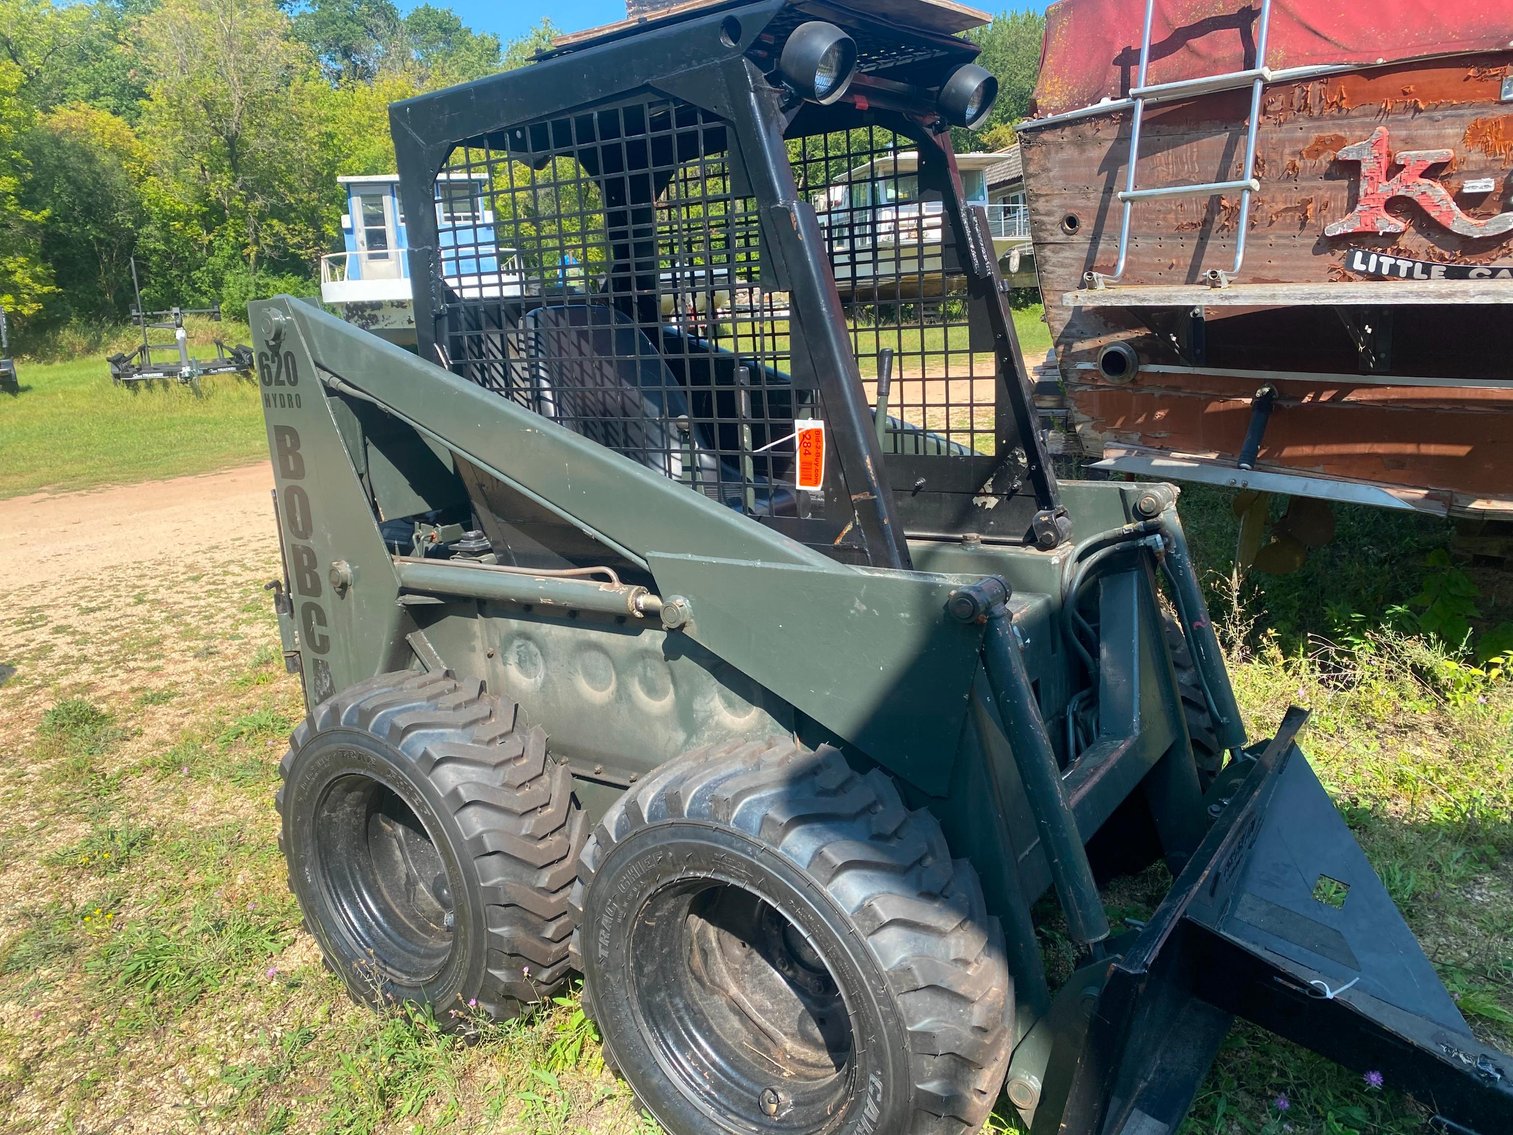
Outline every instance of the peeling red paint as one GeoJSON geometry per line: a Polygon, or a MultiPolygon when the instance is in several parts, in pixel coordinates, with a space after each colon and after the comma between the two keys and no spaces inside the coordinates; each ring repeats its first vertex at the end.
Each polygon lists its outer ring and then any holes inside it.
{"type": "Polygon", "coordinates": [[[1331,133],[1316,136],[1301,152],[1300,156],[1302,160],[1315,161],[1322,159],[1332,161],[1336,152],[1349,144],[1347,139],[1343,134],[1331,133]]]}
{"type": "Polygon", "coordinates": [[[1474,119],[1468,126],[1464,134],[1464,143],[1467,149],[1473,149],[1500,160],[1513,159],[1513,114],[1474,119]]]}
{"type": "Polygon", "coordinates": [[[1513,211],[1480,220],[1464,213],[1444,186],[1424,173],[1430,168],[1448,163],[1454,155],[1449,149],[1391,152],[1388,127],[1378,127],[1367,140],[1344,147],[1336,155],[1336,161],[1360,163],[1359,202],[1350,215],[1325,227],[1325,236],[1337,236],[1355,233],[1399,233],[1407,230],[1406,222],[1386,212],[1386,204],[1399,197],[1416,203],[1429,217],[1458,235],[1473,237],[1499,236],[1513,230],[1513,211]],[[1403,168],[1389,179],[1386,173],[1394,163],[1403,168]]]}
{"type": "MultiPolygon", "coordinates": [[[[1320,0],[1273,0],[1266,64],[1274,69],[1334,64],[1370,67],[1384,60],[1424,59],[1506,50],[1509,40],[1507,3],[1431,5],[1421,0],[1374,0],[1368,5],[1326,5],[1320,0]]],[[[1127,93],[1137,69],[1143,6],[1123,0],[1060,0],[1049,7],[1043,57],[1035,98],[1036,114],[1049,115],[1092,105],[1105,97],[1119,98],[1127,93]]],[[[1159,83],[1241,70],[1252,65],[1257,5],[1226,9],[1207,0],[1155,0],[1151,38],[1160,48],[1151,55],[1148,82],[1159,83]]],[[[1431,104],[1438,99],[1467,97],[1454,91],[1432,90],[1415,76],[1410,93],[1401,78],[1390,91],[1394,99],[1431,104]]],[[[1364,99],[1352,97],[1351,106],[1380,103],[1385,92],[1364,99]]],[[[1467,64],[1446,66],[1459,82],[1467,77],[1467,64]]]]}

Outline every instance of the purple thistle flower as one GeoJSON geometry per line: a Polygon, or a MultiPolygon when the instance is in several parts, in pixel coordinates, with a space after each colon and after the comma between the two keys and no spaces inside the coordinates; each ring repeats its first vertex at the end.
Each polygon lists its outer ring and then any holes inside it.
{"type": "Polygon", "coordinates": [[[1371,1090],[1380,1089],[1384,1083],[1384,1078],[1382,1073],[1377,1070],[1368,1070],[1363,1074],[1363,1079],[1367,1088],[1371,1090]]]}
{"type": "Polygon", "coordinates": [[[477,1002],[476,998],[470,998],[467,1003],[469,1008],[477,1008],[477,1002]]]}
{"type": "Polygon", "coordinates": [[[1290,1109],[1291,1104],[1289,1098],[1284,1094],[1278,1094],[1273,1101],[1273,1106],[1280,1112],[1285,1112],[1290,1109]]]}
{"type": "Polygon", "coordinates": [[[271,980],[277,977],[279,973],[277,966],[269,966],[266,972],[266,977],[271,980]]]}

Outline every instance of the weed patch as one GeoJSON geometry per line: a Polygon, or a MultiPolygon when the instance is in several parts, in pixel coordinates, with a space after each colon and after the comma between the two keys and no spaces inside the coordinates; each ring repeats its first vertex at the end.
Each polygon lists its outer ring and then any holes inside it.
{"type": "Polygon", "coordinates": [[[127,735],[126,731],[118,727],[113,716],[83,698],[70,698],[56,704],[43,713],[38,732],[40,737],[51,743],[67,756],[89,758],[101,756],[127,735]]]}
{"type": "Polygon", "coordinates": [[[122,1007],[122,1019],[129,1027],[140,1027],[140,1020],[169,1018],[179,1015],[211,991],[219,989],[236,976],[250,977],[287,943],[288,931],[257,912],[212,910],[197,906],[184,924],[166,927],[147,919],[127,921],[87,962],[84,968],[102,988],[130,999],[122,1007]]]}
{"type": "Polygon", "coordinates": [[[276,707],[264,706],[232,721],[216,737],[217,744],[224,748],[239,742],[246,744],[264,743],[276,740],[286,740],[296,722],[276,707]]]}
{"type": "Polygon", "coordinates": [[[47,854],[42,861],[49,865],[98,874],[114,874],[124,869],[151,844],[154,833],[152,828],[129,821],[117,825],[97,825],[85,839],[47,854]]]}
{"type": "Polygon", "coordinates": [[[352,1053],[341,1053],[331,1078],[332,1103],[325,1117],[325,1130],[333,1135],[369,1135],[391,1118],[409,1119],[418,1115],[432,1101],[456,1095],[457,1067],[462,1051],[459,1041],[442,1030],[431,1015],[407,1005],[396,1008],[380,1022],[352,1053]]]}

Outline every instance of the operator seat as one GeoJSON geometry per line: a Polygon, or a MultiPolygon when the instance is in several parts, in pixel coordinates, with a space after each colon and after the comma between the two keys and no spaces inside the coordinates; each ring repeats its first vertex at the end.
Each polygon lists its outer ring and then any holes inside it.
{"type": "MultiPolygon", "coordinates": [[[[672,479],[682,481],[734,508],[744,508],[743,480],[736,454],[721,454],[711,422],[694,420],[686,390],[637,323],[618,309],[602,303],[574,303],[534,308],[523,316],[524,349],[529,377],[528,406],[559,424],[672,479]]],[[[795,493],[756,478],[754,510],[767,515],[795,513],[795,493]]]]}

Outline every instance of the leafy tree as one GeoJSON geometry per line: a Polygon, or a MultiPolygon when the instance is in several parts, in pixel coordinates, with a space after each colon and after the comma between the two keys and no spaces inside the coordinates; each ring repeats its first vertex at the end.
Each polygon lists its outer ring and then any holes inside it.
{"type": "Polygon", "coordinates": [[[20,70],[25,81],[21,96],[35,108],[43,112],[68,102],[86,102],[130,119],[143,92],[142,86],[132,73],[131,60],[123,42],[128,30],[120,8],[105,1],[55,6],[51,0],[0,0],[0,59],[8,60],[20,70]]]}
{"type": "Polygon", "coordinates": [[[502,66],[501,43],[497,36],[487,33],[477,33],[466,27],[452,11],[423,3],[404,17],[404,33],[411,61],[420,71],[422,85],[428,89],[469,81],[498,72],[502,66]]]}
{"type": "Polygon", "coordinates": [[[999,81],[1000,91],[996,107],[977,132],[1004,124],[1011,125],[1028,115],[1034,87],[1038,77],[1045,18],[1041,12],[1021,11],[999,13],[988,26],[969,34],[981,48],[979,63],[993,73],[999,81]]]}
{"type": "Polygon", "coordinates": [[[514,69],[529,64],[539,54],[550,49],[555,39],[562,34],[548,16],[528,32],[525,36],[511,42],[505,48],[503,65],[505,69],[514,69]]]}
{"type": "Polygon", "coordinates": [[[404,22],[392,0],[307,0],[293,16],[292,25],[294,36],[310,47],[330,82],[351,81],[372,82],[383,70],[404,64],[404,22]]]}
{"type": "Polygon", "coordinates": [[[23,206],[19,198],[22,182],[29,172],[29,164],[22,150],[22,142],[31,127],[34,113],[18,96],[25,77],[20,67],[9,61],[0,61],[0,306],[15,315],[26,316],[38,311],[44,298],[53,292],[47,267],[37,255],[38,229],[46,219],[46,213],[23,206]]]}
{"type": "Polygon", "coordinates": [[[323,244],[322,206],[329,192],[329,170],[308,126],[319,115],[321,82],[308,48],[292,39],[289,18],[269,0],[167,0],[137,26],[145,65],[151,72],[141,133],[152,151],[158,201],[177,193],[221,245],[235,249],[248,270],[255,274],[267,260],[280,264],[311,263],[323,244]]]}
{"type": "Polygon", "coordinates": [[[148,217],[139,189],[147,173],[147,153],[128,123],[105,110],[74,103],[51,112],[32,130],[27,147],[33,172],[23,191],[23,202],[44,219],[40,224],[40,253],[51,268],[60,296],[51,313],[56,317],[120,318],[128,310],[131,293],[129,262],[148,217]]]}
{"type": "MultiPolygon", "coordinates": [[[[316,148],[324,155],[331,171],[332,189],[336,190],[334,178],[341,175],[368,174],[395,172],[396,161],[389,121],[389,104],[422,92],[416,76],[411,73],[382,75],[371,83],[343,83],[319,97],[319,137],[316,148]]],[[[339,193],[333,203],[333,218],[341,212],[339,193]]],[[[333,219],[330,237],[338,235],[333,219]]]]}

